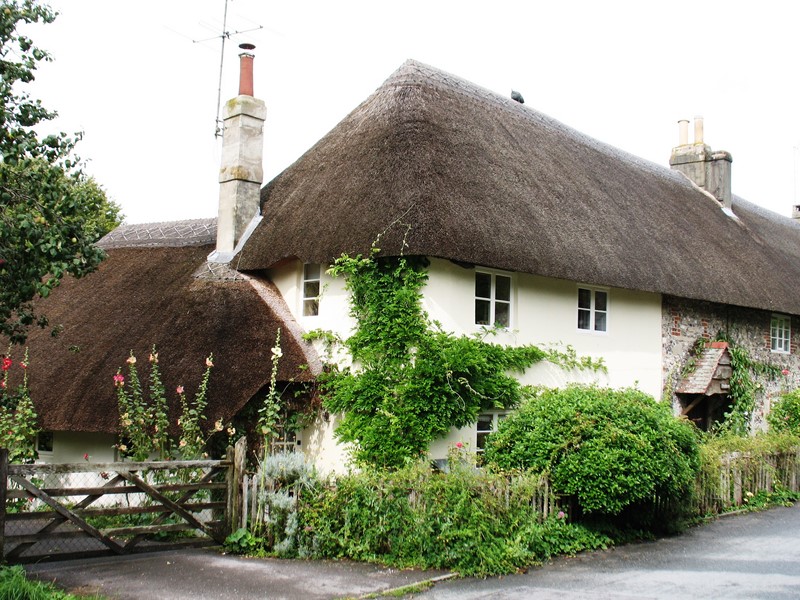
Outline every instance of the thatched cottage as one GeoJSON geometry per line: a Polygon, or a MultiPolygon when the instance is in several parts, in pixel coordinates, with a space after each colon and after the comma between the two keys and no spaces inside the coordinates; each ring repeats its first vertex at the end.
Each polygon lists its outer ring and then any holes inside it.
{"type": "MultiPolygon", "coordinates": [[[[204,355],[213,352],[216,359],[208,417],[230,419],[266,388],[271,368],[269,351],[280,326],[284,351],[278,378],[283,382],[310,380],[322,369],[318,354],[300,335],[318,327],[346,335],[351,326],[342,282],[326,275],[325,268],[339,254],[365,252],[380,234],[383,254],[425,255],[431,261],[424,303],[429,315],[454,333],[471,333],[492,322],[505,327],[497,342],[572,345],[579,354],[604,358],[608,373],[568,373],[540,364],[525,375],[526,381],[555,385],[578,379],[614,386],[636,386],[657,397],[664,395],[700,423],[725,404],[725,372],[714,368],[706,381],[683,381],[681,370],[696,339],[724,334],[749,350],[754,358],[786,368],[791,375],[766,387],[758,409],[768,410],[770,397],[782,387],[797,385],[800,362],[796,333],[800,320],[800,221],[773,214],[730,193],[730,155],[713,151],[703,142],[701,121],[690,144],[685,123],[669,169],[638,158],[582,134],[518,102],[418,62],[408,61],[346,118],[287,169],[261,188],[260,132],[265,110],[245,88],[227,107],[219,220],[122,226],[102,241],[109,257],[95,274],[65,283],[41,308],[64,329],[56,339],[37,331],[30,336],[32,389],[44,429],[55,431],[53,457],[81,454],[91,445],[111,449],[118,415],[111,378],[131,349],[143,356],[154,343],[165,358],[166,380],[198,380],[204,355]]],[[[336,418],[321,413],[316,423],[298,434],[298,446],[325,468],[343,466],[347,457],[332,439],[336,418]]],[[[499,418],[487,412],[474,427],[454,432],[431,446],[431,458],[443,457],[448,444],[460,439],[474,444],[499,418]]]]}

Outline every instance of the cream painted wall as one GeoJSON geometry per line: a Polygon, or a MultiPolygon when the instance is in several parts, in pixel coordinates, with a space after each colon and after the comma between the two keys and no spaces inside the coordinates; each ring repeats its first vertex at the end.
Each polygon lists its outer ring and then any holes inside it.
{"type": "MultiPolygon", "coordinates": [[[[573,382],[594,383],[616,387],[635,386],[659,399],[662,390],[661,295],[613,288],[598,288],[608,292],[608,331],[601,333],[582,331],[577,328],[577,297],[578,283],[524,274],[486,270],[512,276],[512,306],[511,325],[507,331],[488,335],[487,341],[511,345],[534,344],[541,346],[555,345],[562,348],[571,345],[578,354],[604,359],[608,373],[574,370],[568,372],[547,362],[536,365],[519,378],[525,383],[557,387],[573,382]]],[[[474,269],[461,267],[442,259],[432,259],[423,304],[431,319],[439,322],[444,330],[459,334],[479,334],[483,328],[474,324],[474,269]]],[[[319,315],[315,317],[302,317],[302,264],[297,261],[269,273],[299,323],[307,330],[317,329],[330,330],[346,338],[353,329],[343,281],[323,273],[319,315]]],[[[336,419],[332,416],[328,422],[321,421],[302,433],[305,454],[323,471],[343,470],[348,454],[336,442],[333,436],[336,419]]],[[[433,459],[446,457],[448,447],[459,441],[474,448],[476,429],[472,426],[451,432],[446,438],[434,441],[429,452],[433,459]]],[[[317,350],[324,356],[324,350],[320,345],[317,350]]]]}
{"type": "MultiPolygon", "coordinates": [[[[591,287],[568,281],[517,273],[486,270],[512,276],[512,305],[511,326],[506,331],[488,336],[487,341],[511,345],[534,344],[541,346],[555,345],[563,348],[570,344],[578,354],[604,359],[608,373],[574,370],[568,372],[550,363],[541,363],[529,369],[519,379],[524,383],[558,387],[572,382],[593,383],[615,387],[635,386],[660,400],[662,387],[661,308],[661,295],[613,288],[597,288],[608,292],[608,330],[604,333],[587,332],[577,329],[577,287],[591,287]]],[[[481,333],[482,327],[474,324],[474,269],[462,268],[446,260],[433,259],[429,271],[429,280],[425,290],[424,306],[433,320],[439,321],[444,329],[459,334],[481,333]]],[[[436,441],[431,445],[430,456],[435,459],[446,457],[448,448],[457,441],[474,448],[476,430],[473,426],[451,432],[446,438],[436,441]]]]}
{"type": "Polygon", "coordinates": [[[69,432],[53,432],[53,452],[39,452],[38,462],[47,463],[73,463],[86,462],[83,455],[88,453],[88,461],[94,463],[115,462],[117,454],[114,446],[116,442],[116,436],[112,434],[69,432]]]}

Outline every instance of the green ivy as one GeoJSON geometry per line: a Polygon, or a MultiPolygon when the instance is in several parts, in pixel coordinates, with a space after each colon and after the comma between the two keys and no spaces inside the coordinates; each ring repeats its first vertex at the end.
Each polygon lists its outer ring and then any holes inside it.
{"type": "MultiPolygon", "coordinates": [[[[340,256],[328,273],[346,278],[346,288],[350,293],[350,313],[357,323],[354,334],[343,342],[354,363],[348,367],[333,365],[321,378],[324,405],[329,411],[344,415],[336,431],[337,437],[352,447],[357,464],[397,468],[425,454],[431,441],[447,434],[452,427],[463,427],[475,422],[482,409],[510,409],[519,403],[524,388],[511,373],[519,373],[537,362],[548,360],[568,368],[604,369],[602,363],[576,357],[574,351],[544,350],[533,345],[506,347],[484,341],[487,334],[455,336],[431,321],[421,306],[422,290],[427,280],[427,260],[419,257],[381,257],[377,248],[368,256],[340,256]]],[[[310,336],[332,343],[333,337],[316,331],[310,336]]]]}
{"type": "MultiPolygon", "coordinates": [[[[745,348],[728,339],[721,339],[728,342],[728,348],[731,358],[731,366],[732,370],[729,394],[732,401],[731,409],[725,413],[724,421],[719,425],[718,431],[725,433],[729,432],[741,436],[750,434],[750,426],[756,405],[756,398],[764,390],[764,380],[773,380],[781,375],[781,367],[754,360],[745,348]]],[[[725,337],[720,335],[718,339],[725,337]]]]}

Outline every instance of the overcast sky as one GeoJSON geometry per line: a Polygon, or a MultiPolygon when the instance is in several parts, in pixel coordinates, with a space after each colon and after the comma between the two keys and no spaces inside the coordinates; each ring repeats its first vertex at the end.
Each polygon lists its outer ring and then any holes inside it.
{"type": "MultiPolygon", "coordinates": [[[[798,78],[800,3],[783,1],[546,1],[405,0],[401,2],[309,0],[302,1],[228,0],[228,32],[263,27],[226,41],[222,101],[237,95],[239,42],[255,42],[255,94],[267,103],[264,162],[265,181],[286,168],[370,94],[408,58],[416,59],[504,95],[519,89],[528,106],[600,140],[665,166],[677,138],[677,119],[704,116],[706,143],[733,156],[733,193],[788,217],[800,194],[800,84],[798,78]]],[[[85,132],[77,152],[89,161],[87,169],[122,207],[129,223],[216,216],[220,142],[214,137],[225,0],[52,0],[50,4],[62,14],[54,23],[30,31],[36,42],[54,56],[55,61],[41,68],[30,92],[60,114],[58,129],[85,132]]]]}

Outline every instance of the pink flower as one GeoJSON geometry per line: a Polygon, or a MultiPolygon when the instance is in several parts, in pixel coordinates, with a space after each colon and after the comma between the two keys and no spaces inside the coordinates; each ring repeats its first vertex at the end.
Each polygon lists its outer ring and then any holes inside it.
{"type": "Polygon", "coordinates": [[[4,357],[2,360],[2,370],[5,371],[9,370],[12,365],[13,365],[13,361],[8,357],[4,357]]]}
{"type": "Polygon", "coordinates": [[[27,363],[23,362],[20,362],[20,367],[23,369],[27,369],[28,366],[27,363]]]}
{"type": "Polygon", "coordinates": [[[119,373],[117,373],[113,378],[114,383],[115,387],[122,387],[124,384],[124,376],[119,373]]]}
{"type": "Polygon", "coordinates": [[[781,372],[783,376],[787,376],[790,374],[790,370],[786,368],[784,368],[781,372]]]}
{"type": "Polygon", "coordinates": [[[456,448],[460,449],[463,448],[463,443],[459,441],[455,444],[456,448]]]}
{"type": "Polygon", "coordinates": [[[1,389],[5,389],[6,387],[6,381],[4,380],[0,380],[0,387],[1,389]]]}
{"type": "Polygon", "coordinates": [[[559,511],[557,514],[557,518],[559,519],[563,519],[567,516],[566,515],[564,511],[559,511]]]}
{"type": "Polygon", "coordinates": [[[205,361],[206,367],[210,368],[214,366],[210,355],[205,361]]]}
{"type": "Polygon", "coordinates": [[[84,453],[83,458],[85,458],[83,459],[87,461],[89,460],[89,456],[88,453],[84,453]]]}
{"type": "Polygon", "coordinates": [[[176,389],[177,394],[179,395],[183,395],[184,391],[184,387],[181,385],[179,385],[176,389]]]}

